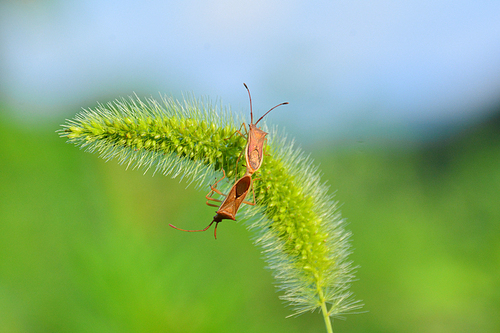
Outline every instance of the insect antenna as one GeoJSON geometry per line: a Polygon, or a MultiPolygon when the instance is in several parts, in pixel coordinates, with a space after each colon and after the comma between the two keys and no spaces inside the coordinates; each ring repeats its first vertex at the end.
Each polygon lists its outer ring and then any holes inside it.
{"type": "Polygon", "coordinates": [[[215,239],[217,239],[216,234],[217,227],[219,222],[217,222],[214,219],[208,226],[203,229],[199,230],[188,230],[180,228],[177,227],[171,224],[169,224],[169,226],[175,229],[186,232],[203,232],[209,229],[214,222],[216,223],[215,227],[214,234],[215,239]]]}
{"type": "Polygon", "coordinates": [[[249,89],[245,83],[243,83],[247,91],[249,96],[250,106],[251,122],[253,125],[253,117],[252,106],[252,102],[250,93],[249,89]]]}
{"type": "Polygon", "coordinates": [[[288,102],[285,102],[281,103],[275,106],[268,111],[261,117],[260,117],[254,125],[255,125],[261,121],[259,120],[261,120],[270,112],[274,109],[280,106],[289,104],[288,102]]]}
{"type": "Polygon", "coordinates": [[[256,123],[253,123],[253,117],[252,102],[250,92],[248,86],[244,83],[243,83],[248,92],[250,103],[250,107],[251,121],[250,123],[255,125],[261,121],[268,113],[279,106],[289,104],[288,102],[281,103],[275,106],[268,111],[261,117],[258,119],[256,123]]]}

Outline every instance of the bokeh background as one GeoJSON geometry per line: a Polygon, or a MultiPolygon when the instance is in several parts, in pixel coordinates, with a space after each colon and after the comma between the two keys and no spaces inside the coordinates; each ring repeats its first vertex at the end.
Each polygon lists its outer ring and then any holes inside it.
{"type": "Polygon", "coordinates": [[[279,300],[272,279],[250,234],[241,223],[224,222],[219,228],[219,239],[215,242],[211,233],[189,234],[170,229],[168,222],[196,229],[209,223],[214,209],[205,205],[204,193],[175,180],[108,162],[69,145],[54,132],[83,108],[133,94],[157,97],[164,93],[180,99],[187,92],[221,101],[235,112],[248,115],[248,99],[242,83],[250,85],[257,115],[284,100],[291,104],[270,113],[266,123],[284,127],[320,166],[353,232],[351,259],[360,266],[352,290],[368,312],[333,321],[335,332],[500,332],[500,3],[496,1],[324,1],[310,2],[270,0],[266,1],[4,1],[0,3],[0,328],[4,332],[324,332],[319,313],[285,319],[291,312],[279,300]]]}

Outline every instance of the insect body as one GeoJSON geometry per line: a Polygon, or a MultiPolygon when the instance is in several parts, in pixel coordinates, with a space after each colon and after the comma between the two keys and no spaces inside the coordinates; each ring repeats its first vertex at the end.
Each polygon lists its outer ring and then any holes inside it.
{"type": "Polygon", "coordinates": [[[257,127],[257,124],[271,111],[279,106],[288,104],[288,102],[281,103],[275,106],[268,111],[254,123],[253,118],[252,102],[250,92],[245,82],[244,85],[248,92],[250,103],[250,109],[251,121],[249,125],[247,145],[245,149],[245,153],[247,172],[251,175],[257,171],[262,164],[264,151],[263,147],[268,133],[257,127]]]}
{"type": "Polygon", "coordinates": [[[235,216],[242,203],[251,205],[255,205],[255,202],[245,201],[245,198],[252,186],[252,177],[247,173],[242,177],[236,181],[227,195],[224,194],[215,187],[225,177],[225,173],[223,169],[223,177],[217,181],[214,185],[211,186],[211,190],[207,196],[207,205],[217,207],[219,207],[211,223],[206,228],[199,230],[187,230],[176,227],[172,224],[168,224],[172,227],[179,230],[189,232],[200,232],[208,230],[213,223],[216,222],[214,233],[214,237],[217,238],[216,235],[217,226],[222,220],[227,219],[235,220],[235,216]],[[226,197],[222,201],[211,197],[214,192],[226,197]],[[209,201],[221,202],[220,206],[209,203],[209,201]]]}

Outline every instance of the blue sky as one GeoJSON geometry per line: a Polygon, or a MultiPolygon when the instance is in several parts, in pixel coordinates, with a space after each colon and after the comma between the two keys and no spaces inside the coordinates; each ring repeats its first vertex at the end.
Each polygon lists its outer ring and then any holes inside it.
{"type": "Polygon", "coordinates": [[[0,10],[0,98],[16,111],[18,118],[66,117],[93,103],[136,93],[142,97],[164,93],[181,98],[183,92],[218,99],[237,112],[248,113],[248,99],[242,83],[246,82],[251,89],[256,113],[260,114],[280,102],[289,101],[290,105],[276,110],[268,117],[268,124],[282,124],[295,136],[318,141],[324,138],[369,137],[368,133],[403,135],[423,133],[422,128],[438,129],[443,125],[463,126],[486,117],[490,107],[500,103],[500,1],[289,1],[268,0],[264,1],[39,1],[1,2],[0,10]]]}

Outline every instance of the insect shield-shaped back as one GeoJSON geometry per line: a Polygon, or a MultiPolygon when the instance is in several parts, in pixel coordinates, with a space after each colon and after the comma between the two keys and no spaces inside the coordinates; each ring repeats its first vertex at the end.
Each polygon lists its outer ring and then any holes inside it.
{"type": "Polygon", "coordinates": [[[245,155],[247,167],[247,172],[251,175],[257,171],[262,164],[264,152],[264,147],[266,136],[268,133],[257,127],[257,124],[271,111],[279,106],[288,104],[288,102],[281,103],[275,106],[268,111],[254,123],[253,118],[252,102],[250,93],[249,89],[244,82],[244,85],[248,92],[250,102],[250,106],[251,122],[249,125],[248,136],[248,140],[247,145],[245,149],[245,155]]]}
{"type": "Polygon", "coordinates": [[[217,211],[217,213],[214,217],[214,221],[220,222],[224,219],[228,219],[235,220],[235,216],[239,208],[247,195],[252,184],[252,177],[248,174],[246,174],[235,183],[217,211]]]}
{"type": "MultiPolygon", "coordinates": [[[[243,177],[236,181],[227,195],[225,195],[216,189],[216,184],[226,177],[223,169],[223,177],[212,186],[211,187],[212,191],[207,196],[207,200],[214,191],[224,196],[225,196],[211,223],[203,229],[199,230],[188,230],[179,228],[171,224],[168,224],[173,228],[183,231],[190,232],[202,232],[208,230],[215,221],[214,237],[216,238],[217,225],[224,219],[228,219],[235,220],[235,216],[242,203],[245,203],[251,205],[255,205],[255,202],[249,202],[244,200],[249,191],[252,186],[252,178],[247,172],[243,177]]],[[[215,201],[221,201],[217,199],[209,199],[215,201]]],[[[214,206],[207,202],[207,205],[214,206]]]]}
{"type": "Polygon", "coordinates": [[[248,141],[246,149],[245,154],[247,165],[248,172],[252,174],[258,170],[262,164],[264,151],[263,147],[268,133],[262,130],[255,125],[257,124],[250,124],[249,126],[248,141]]]}

